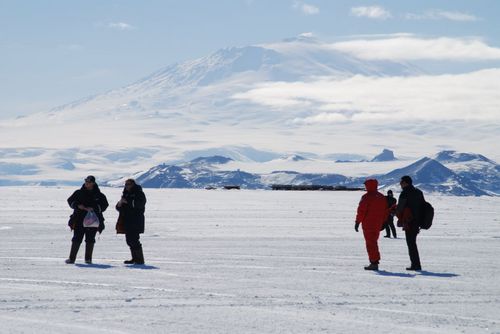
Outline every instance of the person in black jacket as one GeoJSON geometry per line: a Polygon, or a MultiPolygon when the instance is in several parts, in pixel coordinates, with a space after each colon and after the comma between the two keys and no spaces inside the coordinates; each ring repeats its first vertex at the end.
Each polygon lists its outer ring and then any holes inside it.
{"type": "Polygon", "coordinates": [[[420,229],[419,222],[423,219],[425,199],[423,193],[418,189],[413,186],[413,182],[410,176],[402,176],[400,183],[402,189],[397,206],[396,213],[403,225],[403,229],[405,233],[411,265],[407,270],[419,271],[422,270],[419,254],[416,241],[420,229]]]}
{"type": "Polygon", "coordinates": [[[126,242],[130,249],[132,258],[123,262],[126,264],[141,264],[139,265],[145,264],[142,246],[140,242],[140,234],[144,233],[145,225],[145,214],[146,197],[140,185],[136,184],[135,180],[130,179],[126,181],[121,200],[117,203],[116,208],[119,212],[119,218],[122,222],[126,237],[126,242]]]}
{"type": "MultiPolygon", "coordinates": [[[[391,230],[394,238],[397,238],[396,227],[395,229],[394,222],[394,218],[393,214],[389,214],[389,215],[384,225],[386,233],[385,238],[390,238],[391,234],[391,230]]],[[[389,209],[393,208],[396,204],[397,202],[393,195],[393,194],[392,190],[388,190],[386,198],[388,206],[389,209]]]]}
{"type": "Polygon", "coordinates": [[[96,232],[102,233],[105,227],[103,213],[109,205],[105,195],[100,190],[97,184],[94,176],[88,176],[85,180],[85,182],[81,189],[77,190],[69,197],[67,201],[69,205],[74,211],[70,218],[69,225],[74,232],[69,258],[66,261],[67,265],[75,263],[76,257],[84,236],[86,244],[85,255],[85,261],[88,265],[92,263],[92,257],[95,241],[96,232]],[[83,223],[87,213],[92,211],[95,213],[99,222],[99,227],[84,227],[83,223]]]}

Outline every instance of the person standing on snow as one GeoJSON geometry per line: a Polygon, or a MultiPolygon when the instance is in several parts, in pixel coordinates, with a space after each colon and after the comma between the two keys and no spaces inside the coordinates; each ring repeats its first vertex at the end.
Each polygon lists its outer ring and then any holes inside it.
{"type": "MultiPolygon", "coordinates": [[[[394,238],[397,238],[396,228],[394,225],[394,218],[393,214],[389,214],[385,223],[384,224],[386,233],[385,238],[390,238],[391,236],[391,231],[394,238]]],[[[390,210],[395,207],[397,202],[393,195],[393,194],[392,190],[388,190],[386,198],[388,207],[390,210]]]]}
{"type": "Polygon", "coordinates": [[[109,205],[105,195],[100,190],[97,184],[94,176],[88,176],[85,181],[81,189],[77,190],[69,197],[67,201],[69,205],[74,211],[70,218],[69,225],[74,233],[72,240],[72,244],[69,257],[65,262],[69,264],[75,263],[76,257],[84,236],[86,244],[85,253],[85,263],[92,264],[92,257],[95,241],[96,232],[102,233],[105,227],[103,213],[109,205]],[[93,212],[97,216],[98,222],[98,227],[84,227],[84,220],[89,212],[93,212]]]}
{"type": "Polygon", "coordinates": [[[416,271],[421,271],[421,264],[416,240],[420,230],[419,222],[423,219],[425,199],[422,191],[413,186],[413,182],[410,176],[403,176],[400,181],[402,192],[399,197],[396,213],[399,220],[398,226],[402,225],[405,232],[406,239],[411,265],[407,270],[416,271]]]}
{"type": "Polygon", "coordinates": [[[363,195],[358,206],[355,224],[355,231],[359,232],[359,225],[362,224],[363,233],[369,258],[370,264],[363,269],[367,270],[378,270],[379,261],[381,259],[378,247],[378,239],[382,227],[387,218],[388,212],[387,201],[384,195],[378,192],[378,181],[375,179],[369,179],[364,182],[367,193],[363,195]]]}
{"type": "Polygon", "coordinates": [[[139,240],[140,238],[140,234],[144,233],[145,225],[145,214],[146,197],[140,185],[136,184],[135,180],[130,179],[125,182],[125,184],[121,200],[117,203],[116,208],[119,212],[119,220],[123,224],[123,228],[126,236],[126,242],[130,249],[132,258],[123,262],[126,264],[137,264],[141,265],[145,264],[142,246],[139,240]]]}

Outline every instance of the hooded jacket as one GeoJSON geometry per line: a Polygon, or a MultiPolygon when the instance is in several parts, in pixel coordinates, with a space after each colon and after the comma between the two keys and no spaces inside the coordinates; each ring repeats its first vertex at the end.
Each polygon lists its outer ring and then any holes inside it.
{"type": "Polygon", "coordinates": [[[416,188],[412,185],[408,185],[410,186],[405,187],[401,193],[399,199],[396,212],[398,217],[402,224],[405,230],[412,230],[419,231],[419,223],[423,220],[425,199],[422,191],[416,188]]]}
{"type": "Polygon", "coordinates": [[[387,200],[384,195],[377,190],[378,186],[378,181],[374,179],[365,180],[365,185],[367,193],[363,195],[357,209],[356,222],[361,223],[364,230],[370,230],[379,231],[388,217],[389,213],[387,202],[387,200]]]}
{"type": "Polygon", "coordinates": [[[93,209],[99,220],[99,225],[98,230],[100,234],[105,229],[103,212],[107,209],[109,205],[106,197],[100,190],[97,184],[95,184],[93,190],[87,190],[84,184],[80,189],[75,191],[68,199],[67,201],[69,205],[74,211],[70,221],[72,229],[79,228],[83,228],[83,221],[87,213],[87,211],[77,208],[80,204],[93,209]]]}
{"type": "Polygon", "coordinates": [[[124,190],[122,196],[127,202],[127,204],[123,203],[121,207],[116,206],[116,209],[120,212],[120,216],[123,220],[124,228],[126,233],[144,233],[145,227],[145,206],[147,201],[144,193],[140,185],[135,185],[130,191],[124,190]]]}

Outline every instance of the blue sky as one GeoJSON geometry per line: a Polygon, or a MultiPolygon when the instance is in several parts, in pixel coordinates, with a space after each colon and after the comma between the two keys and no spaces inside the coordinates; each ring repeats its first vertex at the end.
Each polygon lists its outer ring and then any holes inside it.
{"type": "Polygon", "coordinates": [[[349,35],[409,33],[431,37],[478,37],[490,46],[500,48],[500,26],[498,18],[500,11],[500,1],[491,0],[467,1],[366,1],[222,0],[204,1],[187,0],[177,1],[91,0],[81,1],[51,0],[44,1],[0,0],[0,118],[11,117],[48,109],[87,96],[125,85],[171,63],[203,56],[219,48],[277,41],[306,32],[312,32],[321,39],[330,40],[349,35]]]}

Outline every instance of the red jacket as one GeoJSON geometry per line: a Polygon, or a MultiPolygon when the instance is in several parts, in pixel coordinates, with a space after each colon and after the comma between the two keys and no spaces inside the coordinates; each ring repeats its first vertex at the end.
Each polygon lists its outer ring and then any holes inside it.
{"type": "Polygon", "coordinates": [[[378,181],[374,179],[365,180],[365,185],[367,192],[362,197],[357,210],[356,222],[362,223],[364,230],[373,230],[380,231],[389,214],[389,210],[385,196],[377,191],[378,185],[378,181]]]}

